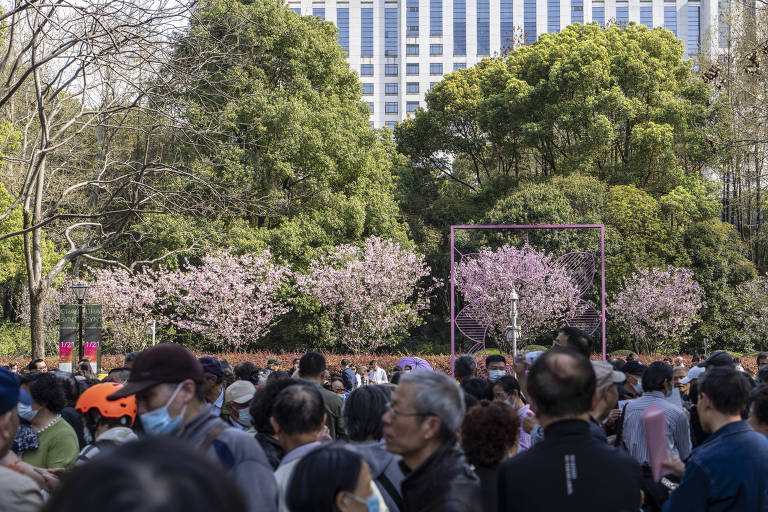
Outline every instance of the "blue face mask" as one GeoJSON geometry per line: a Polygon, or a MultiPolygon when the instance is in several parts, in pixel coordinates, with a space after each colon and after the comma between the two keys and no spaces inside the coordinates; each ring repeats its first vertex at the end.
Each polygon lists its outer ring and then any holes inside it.
{"type": "Polygon", "coordinates": [[[251,411],[247,408],[238,411],[238,418],[236,421],[242,425],[248,427],[252,427],[252,418],[250,412],[251,411]]]}
{"type": "Polygon", "coordinates": [[[356,501],[360,503],[365,504],[369,512],[379,512],[379,501],[377,495],[373,492],[368,499],[364,499],[354,494],[350,493],[349,495],[356,501]]]}
{"type": "Polygon", "coordinates": [[[24,404],[20,402],[18,404],[18,415],[23,419],[31,423],[34,419],[38,412],[38,410],[34,410],[31,405],[24,404]]]}
{"type": "Polygon", "coordinates": [[[141,420],[144,430],[149,434],[155,436],[169,436],[174,434],[181,426],[186,406],[176,418],[171,418],[167,408],[173,401],[177,395],[183,383],[180,383],[166,404],[162,407],[140,415],[141,420]]]}
{"type": "Polygon", "coordinates": [[[491,370],[487,373],[489,373],[489,381],[494,382],[496,381],[505,375],[506,375],[506,371],[504,370],[491,370]]]}

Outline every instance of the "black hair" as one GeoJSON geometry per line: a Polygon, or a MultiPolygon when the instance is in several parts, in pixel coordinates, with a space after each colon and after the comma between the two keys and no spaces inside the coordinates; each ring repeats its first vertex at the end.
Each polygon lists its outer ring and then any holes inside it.
{"type": "Polygon", "coordinates": [[[555,418],[573,414],[582,414],[588,412],[591,408],[592,400],[596,386],[596,378],[590,362],[579,353],[569,348],[555,348],[544,353],[533,363],[528,376],[528,393],[542,415],[555,418]]]}
{"type": "Polygon", "coordinates": [[[251,375],[258,369],[252,362],[246,361],[237,364],[234,368],[234,373],[236,377],[241,380],[250,380],[251,375]]]}
{"type": "Polygon", "coordinates": [[[673,367],[665,362],[655,361],[649,365],[643,374],[642,379],[642,383],[643,391],[665,391],[665,382],[673,380],[673,367]]]}
{"type": "Polygon", "coordinates": [[[31,361],[27,367],[28,371],[37,371],[37,364],[40,362],[45,362],[44,359],[40,358],[36,358],[31,361]]]}
{"type": "Polygon", "coordinates": [[[118,368],[115,368],[109,371],[106,380],[108,382],[114,382],[124,384],[129,378],[132,370],[129,368],[122,367],[118,368]]]}
{"type": "Polygon", "coordinates": [[[229,512],[246,512],[245,501],[240,491],[219,465],[184,442],[171,438],[149,438],[130,443],[111,450],[108,457],[100,457],[88,463],[74,468],[63,480],[44,507],[42,512],[54,512],[66,510],[93,510],[102,509],[114,512],[207,512],[211,510],[225,510],[229,512]],[[100,482],[95,487],[92,482],[100,482]]]}
{"type": "Polygon", "coordinates": [[[622,368],[626,363],[623,359],[619,358],[614,358],[610,360],[610,363],[615,371],[621,371],[622,368]]]}
{"type": "Polygon", "coordinates": [[[507,363],[506,359],[501,355],[499,354],[492,354],[487,356],[485,360],[485,363],[486,369],[490,363],[501,362],[506,365],[507,363]]]}
{"type": "Polygon", "coordinates": [[[252,426],[259,432],[271,435],[275,434],[274,430],[270,422],[275,401],[279,393],[284,389],[297,383],[297,381],[289,378],[277,378],[270,381],[264,386],[260,387],[255,393],[250,406],[250,411],[252,418],[252,426]]]}
{"type": "MultiPolygon", "coordinates": [[[[761,360],[764,359],[768,360],[768,352],[761,352],[757,354],[756,361],[759,366],[761,360]]],[[[768,361],[765,362],[768,363],[768,361]]]]}
{"type": "Polygon", "coordinates": [[[267,377],[266,382],[268,383],[272,381],[282,379],[286,379],[290,378],[290,377],[289,373],[281,370],[277,370],[270,373],[267,377]]]}
{"type": "Polygon", "coordinates": [[[464,401],[465,407],[465,411],[467,411],[472,407],[479,403],[479,400],[474,396],[470,394],[463,390],[462,391],[462,396],[464,401]]]}
{"type": "Polygon", "coordinates": [[[41,373],[37,374],[30,384],[30,393],[34,401],[45,407],[52,412],[57,414],[61,412],[67,404],[67,396],[62,386],[62,382],[52,373],[41,373]]]}
{"type": "Polygon", "coordinates": [[[455,359],[454,366],[454,376],[460,381],[474,376],[477,368],[476,362],[473,356],[466,354],[464,354],[455,359]]]}
{"type": "Polygon", "coordinates": [[[759,369],[756,375],[755,379],[756,383],[761,384],[768,384],[768,366],[765,367],[760,369],[759,369]]]}
{"type": "Polygon", "coordinates": [[[349,362],[346,358],[341,360],[341,366],[347,367],[350,363],[349,362]]]}
{"type": "Polygon", "coordinates": [[[381,419],[386,410],[391,397],[391,391],[388,387],[379,385],[370,385],[357,388],[350,393],[345,402],[342,413],[342,425],[350,441],[357,442],[369,439],[380,440],[383,435],[383,425],[381,419]]]}
{"type": "Polygon", "coordinates": [[[357,487],[364,459],[354,451],[335,445],[330,445],[313,451],[301,458],[296,465],[288,484],[286,495],[287,505],[292,512],[336,512],[336,498],[339,493],[344,491],[352,494],[357,487]]]}
{"type": "Polygon", "coordinates": [[[395,385],[399,384],[399,382],[400,378],[402,374],[403,373],[398,371],[393,373],[390,378],[390,383],[395,385]]]}
{"type": "Polygon", "coordinates": [[[500,378],[494,382],[491,388],[497,385],[501,386],[505,393],[512,395],[515,391],[519,395],[522,400],[525,401],[522,395],[521,388],[518,380],[513,376],[509,375],[505,375],[500,378]]]}
{"type": "Polygon", "coordinates": [[[299,364],[299,373],[302,378],[314,378],[319,376],[326,368],[326,361],[324,356],[318,352],[309,352],[301,357],[299,364]]]}
{"type": "Polygon", "coordinates": [[[141,351],[135,351],[128,353],[125,357],[123,362],[128,363],[136,359],[141,353],[141,351]]]}
{"type": "Polygon", "coordinates": [[[460,386],[465,392],[470,394],[479,400],[485,399],[492,400],[493,396],[492,387],[487,379],[476,377],[472,377],[461,382],[460,386]]]}
{"type": "Polygon", "coordinates": [[[752,385],[748,377],[743,373],[731,367],[722,366],[711,368],[699,378],[699,393],[705,394],[718,412],[733,415],[742,414],[747,406],[752,385]]]}
{"type": "Polygon", "coordinates": [[[308,433],[318,430],[322,427],[324,413],[324,405],[323,398],[318,388],[310,383],[297,382],[281,391],[277,396],[273,406],[272,415],[282,430],[288,435],[308,433]]]}
{"type": "Polygon", "coordinates": [[[749,402],[751,407],[752,413],[760,424],[768,425],[768,384],[762,384],[762,385],[755,387],[750,394],[749,402]]]}
{"type": "Polygon", "coordinates": [[[566,346],[571,348],[588,359],[592,353],[593,341],[590,335],[577,328],[569,326],[559,328],[558,333],[564,333],[567,337],[567,342],[566,346]]]}

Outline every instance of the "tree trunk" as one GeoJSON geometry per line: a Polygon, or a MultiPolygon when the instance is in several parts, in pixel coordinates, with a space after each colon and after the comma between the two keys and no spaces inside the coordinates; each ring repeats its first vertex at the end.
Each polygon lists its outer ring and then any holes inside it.
{"type": "Polygon", "coordinates": [[[45,346],[44,335],[45,329],[43,311],[43,291],[38,288],[36,289],[30,289],[29,293],[30,311],[30,325],[31,335],[32,359],[41,358],[45,358],[45,346]]]}

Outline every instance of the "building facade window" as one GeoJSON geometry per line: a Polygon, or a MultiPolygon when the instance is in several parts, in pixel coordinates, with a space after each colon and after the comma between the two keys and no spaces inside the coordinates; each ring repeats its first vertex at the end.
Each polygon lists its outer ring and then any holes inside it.
{"type": "Polygon", "coordinates": [[[386,102],[385,105],[385,113],[388,114],[397,114],[398,112],[398,103],[396,102],[386,102]]]}
{"type": "Polygon", "coordinates": [[[363,83],[363,95],[373,95],[374,93],[374,84],[372,83],[363,83]]]}
{"type": "Polygon", "coordinates": [[[313,8],[313,16],[318,17],[324,20],[325,18],[325,8],[313,8]]]}
{"type": "Polygon", "coordinates": [[[363,76],[373,76],[374,74],[374,68],[373,64],[361,64],[360,69],[360,75],[363,76]]]}
{"type": "Polygon", "coordinates": [[[406,0],[406,36],[419,36],[419,0],[406,0]]]}
{"type": "Polygon", "coordinates": [[[419,107],[419,102],[417,101],[415,102],[407,102],[406,105],[406,112],[408,113],[412,113],[416,111],[419,107]]]}
{"type": "Polygon", "coordinates": [[[408,82],[406,85],[406,93],[409,94],[418,94],[419,92],[419,83],[417,82],[408,82]]]}
{"type": "Polygon", "coordinates": [[[430,82],[429,90],[430,88],[430,90],[434,88],[438,83],[439,82],[430,82]]]}
{"type": "Polygon", "coordinates": [[[443,64],[441,63],[430,63],[430,74],[433,75],[442,75],[443,73],[443,64]]]}
{"type": "Polygon", "coordinates": [[[677,30],[676,15],[677,13],[675,4],[664,4],[664,28],[673,32],[677,37],[677,30]]]}
{"type": "Polygon", "coordinates": [[[385,121],[385,126],[391,130],[394,130],[396,125],[397,124],[393,121],[385,121]]]}
{"type": "Polygon", "coordinates": [[[344,50],[348,57],[349,53],[349,8],[337,8],[337,22],[336,22],[338,29],[338,43],[344,50]]]}
{"type": "Polygon", "coordinates": [[[500,0],[500,48],[503,50],[512,47],[513,43],[514,35],[513,6],[513,0],[500,0]]]}
{"type": "Polygon", "coordinates": [[[560,30],[560,0],[547,0],[547,29],[549,33],[558,33],[560,30]]]}
{"type": "Polygon", "coordinates": [[[374,129],[375,128],[374,123],[374,121],[370,121],[370,129],[374,129]]]}
{"type": "Polygon", "coordinates": [[[407,44],[406,47],[406,55],[414,56],[418,56],[419,54],[419,45],[417,44],[407,44]]]}
{"type": "Polygon", "coordinates": [[[409,75],[418,75],[419,73],[419,64],[417,63],[407,63],[406,66],[406,74],[409,75]]]}
{"type": "Polygon", "coordinates": [[[477,0],[477,55],[490,55],[490,0],[477,0]]]}
{"type": "Polygon", "coordinates": [[[686,49],[688,56],[698,55],[699,51],[700,37],[700,6],[693,6],[689,5],[687,9],[688,17],[688,21],[687,25],[688,31],[686,43],[686,49]]]}
{"type": "Polygon", "coordinates": [[[361,56],[366,57],[374,56],[373,48],[374,48],[373,23],[373,8],[369,8],[361,8],[361,56]]]}
{"type": "Polygon", "coordinates": [[[454,0],[453,7],[453,53],[456,55],[466,55],[466,0],[454,0]]]}
{"type": "Polygon", "coordinates": [[[439,36],[443,35],[443,9],[442,0],[430,0],[430,36],[439,36]]]}
{"type": "Polygon", "coordinates": [[[592,12],[592,20],[598,23],[601,27],[605,27],[605,8],[603,4],[597,5],[593,3],[592,12]]]}
{"type": "Polygon", "coordinates": [[[619,26],[627,26],[629,23],[629,9],[626,3],[621,4],[617,3],[616,8],[616,21],[619,26]]]}
{"type": "Polygon", "coordinates": [[[293,7],[292,6],[291,11],[299,15],[301,15],[301,8],[299,7],[293,7]]]}
{"type": "Polygon", "coordinates": [[[653,12],[652,5],[648,3],[640,3],[640,23],[648,27],[649,28],[653,28],[653,12]]]}
{"type": "Polygon", "coordinates": [[[398,65],[396,64],[385,64],[385,76],[397,76],[398,74],[398,65]]]}
{"type": "Polygon", "coordinates": [[[439,56],[443,55],[443,45],[441,44],[430,44],[430,55],[433,56],[439,56]]]}
{"type": "Polygon", "coordinates": [[[467,64],[464,62],[458,62],[453,64],[453,69],[454,71],[458,70],[465,69],[467,68],[467,64]]]}
{"type": "Polygon", "coordinates": [[[525,40],[526,44],[532,44],[536,41],[537,37],[536,10],[536,0],[524,0],[524,26],[525,40]]]}
{"type": "Polygon", "coordinates": [[[385,56],[398,56],[398,8],[391,8],[387,7],[385,10],[385,56]]]}
{"type": "Polygon", "coordinates": [[[372,102],[368,102],[367,101],[370,113],[371,114],[375,113],[374,112],[374,103],[372,102]]]}
{"type": "Polygon", "coordinates": [[[730,29],[728,21],[730,10],[730,4],[729,0],[720,0],[718,7],[718,42],[720,47],[728,47],[730,36],[730,29]]]}
{"type": "Polygon", "coordinates": [[[583,0],[571,0],[571,23],[584,23],[584,13],[583,0]]]}
{"type": "Polygon", "coordinates": [[[386,83],[385,86],[385,95],[397,95],[398,93],[398,84],[396,83],[386,83]]]}

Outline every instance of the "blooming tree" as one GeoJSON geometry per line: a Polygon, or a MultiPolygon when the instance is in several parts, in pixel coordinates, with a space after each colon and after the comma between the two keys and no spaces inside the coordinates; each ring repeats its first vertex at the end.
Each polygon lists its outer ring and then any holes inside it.
{"type": "Polygon", "coordinates": [[[425,264],[424,257],[414,252],[403,248],[395,242],[373,236],[366,239],[363,246],[347,245],[338,246],[328,254],[311,262],[308,274],[296,275],[298,289],[319,301],[325,313],[329,318],[329,328],[333,337],[353,351],[374,350],[382,346],[394,344],[413,327],[422,323],[421,315],[429,308],[431,292],[440,284],[430,277],[430,268],[425,264]]]}
{"type": "Polygon", "coordinates": [[[736,292],[738,307],[737,316],[741,323],[744,334],[759,350],[765,350],[768,346],[768,303],[768,274],[741,285],[736,292]]]}
{"type": "Polygon", "coordinates": [[[629,276],[624,278],[622,290],[613,295],[608,310],[615,322],[624,329],[630,338],[636,351],[644,350],[648,353],[673,351],[679,348],[680,342],[689,338],[691,330],[698,320],[698,311],[707,305],[704,301],[704,291],[694,279],[692,270],[670,266],[666,269],[655,269],[639,268],[629,276]]]}
{"type": "Polygon", "coordinates": [[[488,336],[504,349],[511,350],[504,335],[505,329],[509,322],[509,295],[513,288],[519,294],[518,317],[522,341],[529,340],[544,331],[554,329],[564,324],[566,319],[576,306],[580,296],[577,286],[563,267],[557,265],[551,255],[541,252],[526,244],[521,248],[505,245],[496,250],[485,250],[473,256],[463,258],[455,268],[455,280],[457,288],[463,295],[465,304],[473,310],[477,323],[488,323],[488,336]]]}

